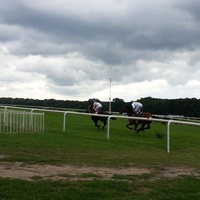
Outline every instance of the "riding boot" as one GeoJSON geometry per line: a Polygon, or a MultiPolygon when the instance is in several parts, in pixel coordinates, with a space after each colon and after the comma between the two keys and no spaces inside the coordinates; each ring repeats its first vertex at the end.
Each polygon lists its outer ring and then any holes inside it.
{"type": "MultiPolygon", "coordinates": [[[[135,111],[133,114],[133,117],[137,117],[137,113],[135,111]]],[[[138,120],[135,120],[135,123],[138,124],[138,120]]]]}
{"type": "MultiPolygon", "coordinates": [[[[139,117],[141,113],[142,112],[136,112],[135,115],[137,117],[139,117]]],[[[138,124],[138,120],[136,120],[137,125],[138,124]]]]}

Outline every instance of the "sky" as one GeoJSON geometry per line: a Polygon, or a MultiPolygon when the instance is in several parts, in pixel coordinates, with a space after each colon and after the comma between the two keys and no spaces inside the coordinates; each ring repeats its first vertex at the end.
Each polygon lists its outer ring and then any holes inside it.
{"type": "Polygon", "coordinates": [[[194,0],[97,0],[6,0],[0,0],[0,97],[42,99],[73,100],[86,101],[92,98],[97,98],[103,101],[109,101],[109,99],[120,98],[127,102],[133,100],[148,97],[166,99],[189,98],[200,98],[200,1],[194,0]]]}

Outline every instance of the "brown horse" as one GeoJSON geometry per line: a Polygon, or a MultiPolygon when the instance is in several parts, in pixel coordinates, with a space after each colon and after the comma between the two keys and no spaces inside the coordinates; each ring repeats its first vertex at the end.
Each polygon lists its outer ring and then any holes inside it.
{"type": "MultiPolygon", "coordinates": [[[[103,122],[103,128],[102,126],[103,130],[107,124],[107,121],[108,117],[99,116],[97,113],[95,116],[91,116],[92,121],[94,122],[96,128],[97,127],[99,130],[101,126],[98,124],[98,120],[99,121],[103,122]]],[[[95,112],[92,105],[89,105],[87,109],[88,112],[91,113],[95,113],[95,112]]],[[[103,112],[103,111],[98,114],[108,115],[109,117],[109,114],[107,112],[103,112]]],[[[109,119],[116,120],[116,118],[112,117],[109,119]]]]}
{"type": "MultiPolygon", "coordinates": [[[[129,129],[132,130],[134,129],[129,126],[134,125],[135,125],[134,131],[135,129],[136,133],[139,133],[140,131],[144,131],[144,129],[148,129],[152,128],[150,127],[150,123],[153,122],[148,120],[143,120],[129,119],[129,123],[125,126],[129,129]],[[138,130],[137,128],[140,123],[141,125],[141,126],[138,130]],[[147,125],[147,127],[145,128],[145,125],[147,125]]],[[[126,116],[134,116],[134,112],[133,114],[132,108],[126,105],[124,106],[123,106],[120,112],[120,114],[125,113],[128,115],[126,116]]],[[[142,112],[136,117],[141,117],[146,118],[148,119],[152,117],[152,114],[148,112],[142,112]]]]}

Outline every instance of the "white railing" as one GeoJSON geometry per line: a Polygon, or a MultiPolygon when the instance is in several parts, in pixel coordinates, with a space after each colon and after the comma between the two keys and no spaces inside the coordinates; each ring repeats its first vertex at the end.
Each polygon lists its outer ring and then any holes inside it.
{"type": "MultiPolygon", "coordinates": [[[[195,122],[183,121],[174,120],[168,119],[170,120],[164,119],[160,119],[150,118],[150,119],[138,117],[133,117],[117,115],[108,115],[98,114],[98,116],[107,117],[108,117],[107,128],[107,139],[111,138],[110,137],[110,118],[112,117],[124,119],[129,119],[144,120],[165,123],[167,124],[167,151],[169,154],[170,150],[170,126],[172,123],[177,124],[182,124],[196,126],[200,126],[200,123],[195,122]]],[[[90,116],[96,116],[95,114],[85,113],[76,112],[70,111],[50,110],[42,109],[38,109],[32,108],[34,109],[29,108],[27,109],[31,109],[31,113],[33,113],[34,110],[38,110],[42,111],[53,112],[63,113],[64,114],[63,121],[63,132],[66,131],[66,115],[69,114],[85,115],[90,116]]],[[[19,107],[11,107],[14,108],[19,109],[21,108],[19,107]]],[[[7,106],[0,106],[0,107],[4,107],[6,109],[7,106]]],[[[22,108],[21,109],[25,109],[23,108],[22,108]]]]}
{"type": "Polygon", "coordinates": [[[44,113],[37,113],[21,111],[8,110],[5,108],[4,110],[0,110],[0,133],[12,133],[31,132],[44,132],[44,113]]]}
{"type": "MultiPolygon", "coordinates": [[[[167,151],[169,154],[170,150],[170,126],[172,123],[177,124],[182,124],[196,126],[200,126],[200,123],[190,122],[174,120],[158,119],[153,118],[149,118],[133,117],[126,116],[112,115],[107,115],[97,114],[100,116],[104,117],[108,117],[107,128],[107,139],[111,138],[110,137],[110,120],[113,116],[113,118],[128,119],[142,120],[151,121],[162,123],[167,123],[167,151]]],[[[96,116],[95,114],[83,113],[74,112],[70,111],[66,111],[64,114],[63,129],[64,132],[66,128],[65,122],[66,124],[66,114],[72,114],[85,115],[96,116]]]]}

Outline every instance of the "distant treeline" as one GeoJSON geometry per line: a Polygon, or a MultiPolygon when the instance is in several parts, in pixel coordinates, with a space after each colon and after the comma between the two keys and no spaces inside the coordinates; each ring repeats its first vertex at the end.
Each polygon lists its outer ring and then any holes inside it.
{"type": "MultiPolygon", "coordinates": [[[[193,98],[175,99],[162,99],[149,97],[145,97],[138,100],[139,101],[144,105],[143,111],[148,111],[154,114],[167,115],[181,115],[191,117],[200,117],[200,99],[193,98]]],[[[88,105],[92,104],[92,98],[87,101],[64,100],[47,99],[41,100],[36,99],[18,98],[9,98],[3,97],[1,98],[0,99],[0,104],[9,105],[23,106],[32,107],[45,107],[52,108],[67,109],[86,110],[88,106],[88,105]]],[[[126,104],[130,104],[130,102],[126,102],[122,99],[118,98],[114,98],[111,103],[112,107],[112,112],[119,112],[123,105],[126,104]]],[[[106,102],[101,102],[103,106],[104,110],[109,110],[109,103],[108,101],[106,102]]]]}

